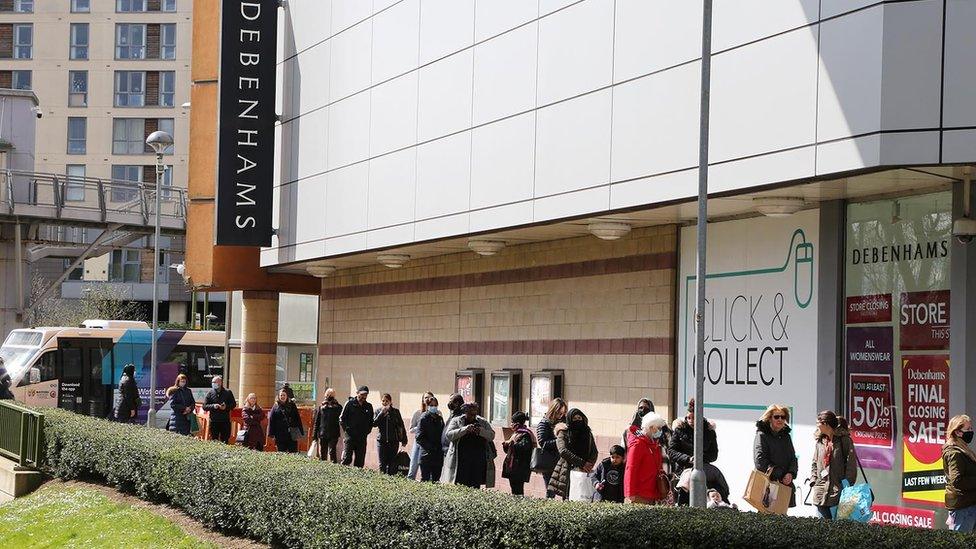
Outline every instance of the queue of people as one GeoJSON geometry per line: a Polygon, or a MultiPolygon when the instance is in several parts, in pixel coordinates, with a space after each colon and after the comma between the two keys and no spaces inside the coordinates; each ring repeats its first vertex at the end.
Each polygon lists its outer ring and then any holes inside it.
{"type": "MultiPolygon", "coordinates": [[[[514,413],[502,439],[502,477],[508,480],[512,495],[523,496],[533,473],[541,475],[548,498],[569,498],[573,472],[583,472],[592,487],[592,501],[688,505],[687,479],[694,464],[695,400],[690,400],[686,414],[670,424],[655,412],[651,399],[641,399],[619,445],[610,446],[608,455],[598,463],[600,452],[584,412],[555,397],[534,431],[528,427],[529,416],[520,410],[514,413]]],[[[408,430],[389,393],[383,393],[378,411],[368,402],[369,388],[364,385],[342,406],[330,387],[322,403],[315,407],[311,433],[320,450],[320,459],[338,463],[337,442],[343,436],[342,464],[363,467],[368,435],[376,428],[380,471],[391,475],[400,473],[425,482],[453,483],[475,488],[495,486],[495,429],[481,414],[479,403],[465,402],[461,394],[450,395],[445,415],[433,393],[425,393],[408,426],[415,443],[409,455],[409,470],[397,463],[408,442],[408,430]]],[[[823,519],[833,519],[844,488],[857,483],[859,463],[846,419],[827,409],[816,416],[815,443],[808,480],[810,501],[823,519]]],[[[949,512],[948,527],[969,533],[976,525],[976,454],[970,446],[975,436],[970,416],[958,415],[950,419],[942,455],[946,477],[945,506],[949,512]]],[[[753,448],[753,467],[790,491],[789,507],[795,507],[799,464],[791,433],[789,406],[774,403],[766,409],[757,422],[753,448]]],[[[279,452],[297,452],[298,442],[307,435],[292,394],[287,386],[278,393],[265,428],[265,413],[251,392],[244,401],[237,443],[261,452],[267,436],[274,439],[279,452]]],[[[714,465],[719,453],[716,423],[702,418],[708,509],[737,509],[729,500],[729,488],[723,473],[714,465]]],[[[230,410],[237,406],[234,396],[217,375],[203,405],[211,420],[210,438],[227,443],[230,432],[230,410]]],[[[185,435],[191,434],[196,404],[183,373],[166,392],[172,413],[166,429],[185,435]]],[[[132,421],[140,404],[132,365],[125,366],[120,383],[120,396],[112,415],[118,421],[132,421]]]]}

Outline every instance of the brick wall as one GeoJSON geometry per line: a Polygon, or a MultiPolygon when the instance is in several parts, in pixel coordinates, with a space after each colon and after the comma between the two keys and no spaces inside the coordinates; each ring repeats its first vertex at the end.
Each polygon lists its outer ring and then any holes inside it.
{"type": "Polygon", "coordinates": [[[676,227],[664,226],[636,230],[623,239],[607,243],[591,236],[508,247],[494,257],[481,257],[471,252],[414,260],[399,270],[380,266],[357,269],[323,280],[320,316],[318,393],[331,384],[341,399],[363,383],[370,387],[373,402],[381,392],[390,392],[408,420],[418,406],[421,393],[430,389],[443,401],[453,390],[456,369],[484,368],[487,395],[491,371],[506,368],[522,369],[522,409],[527,409],[530,372],[545,369],[565,370],[565,398],[588,415],[603,455],[628,424],[638,399],[647,395],[654,401],[658,412],[670,418],[672,393],[674,282],[676,259],[676,227]]]}

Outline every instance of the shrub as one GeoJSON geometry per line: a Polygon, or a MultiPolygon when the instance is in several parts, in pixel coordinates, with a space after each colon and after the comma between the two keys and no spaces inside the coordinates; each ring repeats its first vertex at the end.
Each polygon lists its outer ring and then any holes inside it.
{"type": "Polygon", "coordinates": [[[46,466],[51,473],[62,478],[89,478],[103,481],[147,499],[172,503],[207,525],[277,545],[293,547],[375,546],[380,547],[668,547],[908,547],[944,548],[976,546],[976,537],[946,532],[731,512],[522,499],[499,493],[438,484],[422,483],[305,458],[300,455],[266,454],[164,432],[51,410],[45,421],[46,466]]]}

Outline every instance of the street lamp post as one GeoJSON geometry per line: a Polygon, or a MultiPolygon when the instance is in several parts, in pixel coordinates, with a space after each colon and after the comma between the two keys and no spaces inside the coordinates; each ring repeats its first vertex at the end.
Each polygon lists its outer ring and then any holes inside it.
{"type": "Polygon", "coordinates": [[[147,427],[154,427],[156,416],[155,398],[157,377],[157,346],[159,301],[158,292],[158,277],[160,250],[160,232],[161,190],[166,168],[163,163],[163,157],[165,150],[173,145],[173,137],[165,131],[155,131],[146,139],[146,143],[152,148],[156,155],[155,212],[154,223],[154,261],[152,299],[152,323],[149,405],[147,427]]]}
{"type": "Polygon", "coordinates": [[[697,233],[696,314],[695,402],[694,415],[694,461],[691,479],[690,506],[704,508],[706,505],[706,476],[703,457],[704,443],[704,374],[705,370],[704,325],[706,269],[707,208],[710,84],[712,9],[712,0],[703,0],[702,52],[700,94],[700,129],[699,174],[697,233]]]}

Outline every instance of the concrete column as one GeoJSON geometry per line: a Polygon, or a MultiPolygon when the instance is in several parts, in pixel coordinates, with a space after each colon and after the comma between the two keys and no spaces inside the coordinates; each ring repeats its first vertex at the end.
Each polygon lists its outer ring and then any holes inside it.
{"type": "Polygon", "coordinates": [[[251,392],[256,394],[259,405],[269,410],[274,403],[276,354],[278,326],[278,311],[279,301],[277,292],[253,291],[244,291],[242,301],[241,332],[241,363],[237,394],[240,402],[251,392]]]}
{"type": "Polygon", "coordinates": [[[819,228],[819,249],[816,254],[818,264],[818,334],[816,403],[818,410],[831,409],[842,413],[844,405],[839,398],[844,373],[843,352],[844,300],[845,293],[844,274],[846,221],[844,201],[821,202],[819,228]]]}
{"type": "Polygon", "coordinates": [[[12,329],[23,328],[22,307],[26,306],[27,288],[30,279],[27,265],[23,258],[23,253],[19,254],[17,248],[18,244],[15,231],[21,229],[21,225],[9,224],[0,224],[0,343],[12,329]]]}
{"type": "MultiPolygon", "coordinates": [[[[976,242],[962,243],[952,237],[950,257],[950,383],[949,410],[951,415],[963,413],[973,414],[976,403],[976,386],[971,380],[976,379],[976,372],[973,377],[968,375],[968,370],[976,368],[976,306],[970,305],[976,302],[976,242]]],[[[953,186],[953,220],[962,217],[964,212],[963,184],[959,183],[953,186]]],[[[976,203],[976,196],[970,196],[971,204],[976,203]]],[[[976,209],[970,207],[971,216],[976,209]]]]}

